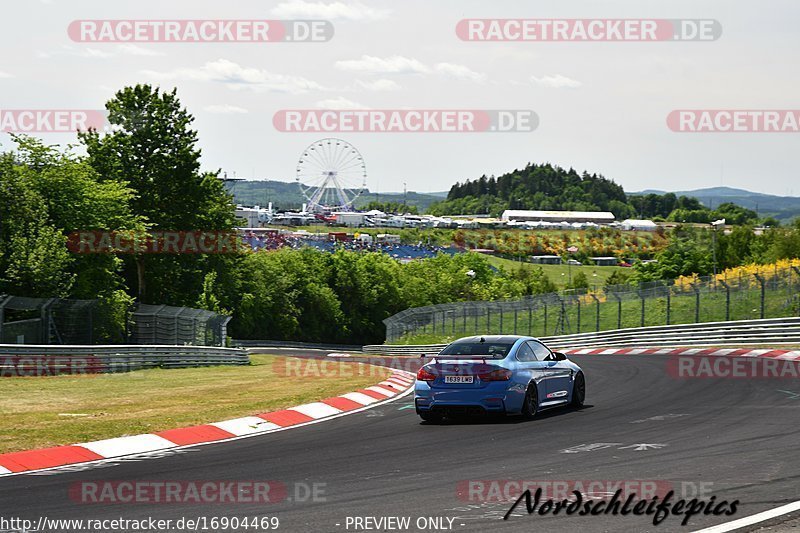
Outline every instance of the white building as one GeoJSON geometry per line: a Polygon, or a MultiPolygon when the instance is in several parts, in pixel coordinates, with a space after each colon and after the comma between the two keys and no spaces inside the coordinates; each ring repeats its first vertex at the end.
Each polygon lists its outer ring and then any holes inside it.
{"type": "Polygon", "coordinates": [[[356,227],[363,225],[365,221],[366,214],[357,212],[336,212],[332,214],[335,218],[336,224],[341,226],[356,227]]]}
{"type": "Polygon", "coordinates": [[[628,231],[632,230],[643,231],[655,231],[657,228],[657,224],[650,220],[645,220],[627,219],[621,223],[621,228],[628,231]]]}
{"type": "Polygon", "coordinates": [[[505,210],[501,216],[501,220],[505,222],[539,222],[562,223],[582,223],[609,224],[615,221],[615,216],[610,212],[591,212],[569,211],[546,211],[524,210],[505,210]]]}

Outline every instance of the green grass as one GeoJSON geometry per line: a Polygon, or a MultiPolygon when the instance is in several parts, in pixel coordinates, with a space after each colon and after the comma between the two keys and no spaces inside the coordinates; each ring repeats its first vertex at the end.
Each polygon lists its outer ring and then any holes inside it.
{"type": "Polygon", "coordinates": [[[285,359],[272,355],[252,355],[252,366],[181,369],[157,369],[115,374],[43,377],[2,377],[3,394],[0,399],[0,453],[55,446],[158,431],[268,412],[334,396],[378,383],[390,375],[389,370],[352,363],[325,361],[325,366],[304,365],[297,359],[288,359],[290,366],[284,366],[285,359]]]}
{"type": "Polygon", "coordinates": [[[592,288],[596,286],[599,290],[603,288],[608,277],[614,272],[619,270],[630,271],[629,268],[608,266],[603,267],[593,266],[546,265],[533,264],[533,263],[515,261],[495,256],[487,255],[488,260],[493,266],[504,269],[509,273],[521,267],[528,269],[542,268],[544,272],[550,279],[554,283],[561,289],[567,285],[570,275],[574,276],[579,272],[583,272],[587,277],[592,288]]]}
{"type": "MultiPolygon", "coordinates": [[[[638,298],[623,300],[621,304],[611,297],[598,305],[589,297],[585,297],[581,304],[573,303],[566,305],[563,317],[560,305],[551,305],[546,308],[505,312],[493,310],[487,318],[486,313],[465,318],[449,315],[444,321],[439,314],[435,326],[430,323],[406,334],[394,343],[399,344],[427,344],[448,342],[462,336],[476,334],[528,334],[539,337],[667,324],[667,297],[649,298],[644,299],[644,316],[642,312],[642,300],[638,298]]],[[[669,324],[725,321],[728,317],[725,291],[701,292],[699,311],[694,293],[674,294],[670,300],[669,324]]],[[[774,318],[800,315],[800,299],[797,295],[799,287],[795,285],[765,292],[764,318],[774,318]]],[[[752,288],[731,293],[730,310],[730,320],[744,320],[761,318],[760,303],[760,290],[752,288]]]]}

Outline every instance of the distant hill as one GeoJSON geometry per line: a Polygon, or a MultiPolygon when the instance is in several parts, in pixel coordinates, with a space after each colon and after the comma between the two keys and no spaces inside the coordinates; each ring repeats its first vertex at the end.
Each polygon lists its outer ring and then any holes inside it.
{"type": "MultiPolygon", "coordinates": [[[[727,187],[714,187],[687,191],[675,191],[674,194],[697,198],[702,204],[713,209],[723,202],[729,202],[757,211],[761,217],[771,216],[783,222],[787,222],[800,216],[800,197],[779,196],[755,192],[742,189],[727,187]]],[[[650,189],[629,194],[633,195],[659,194],[663,195],[666,191],[650,189]]]]}
{"type": "MultiPolygon", "coordinates": [[[[237,204],[250,206],[257,205],[266,207],[271,201],[277,210],[286,210],[299,209],[305,201],[296,183],[270,180],[246,180],[242,181],[229,181],[225,183],[226,187],[233,195],[237,204]]],[[[383,193],[377,193],[366,191],[356,200],[356,207],[362,207],[372,201],[403,203],[405,195],[401,192],[383,193]]],[[[448,193],[434,193],[428,194],[409,191],[406,195],[406,201],[409,206],[416,206],[421,212],[427,209],[431,203],[441,200],[448,193]]]]}

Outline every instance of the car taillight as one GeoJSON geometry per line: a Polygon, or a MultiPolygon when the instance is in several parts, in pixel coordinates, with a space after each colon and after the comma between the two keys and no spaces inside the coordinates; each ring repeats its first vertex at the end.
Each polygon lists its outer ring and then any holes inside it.
{"type": "Polygon", "coordinates": [[[417,380],[422,381],[434,381],[437,376],[428,370],[424,367],[419,369],[417,376],[417,380]]]}
{"type": "Polygon", "coordinates": [[[511,379],[512,373],[509,369],[499,368],[488,372],[480,373],[479,376],[482,381],[506,381],[511,379]]]}

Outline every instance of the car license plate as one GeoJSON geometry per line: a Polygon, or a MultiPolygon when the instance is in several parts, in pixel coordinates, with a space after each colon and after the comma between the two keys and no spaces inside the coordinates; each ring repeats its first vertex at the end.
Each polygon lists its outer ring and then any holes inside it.
{"type": "Polygon", "coordinates": [[[469,384],[473,383],[474,376],[444,376],[444,382],[448,384],[469,384]]]}

